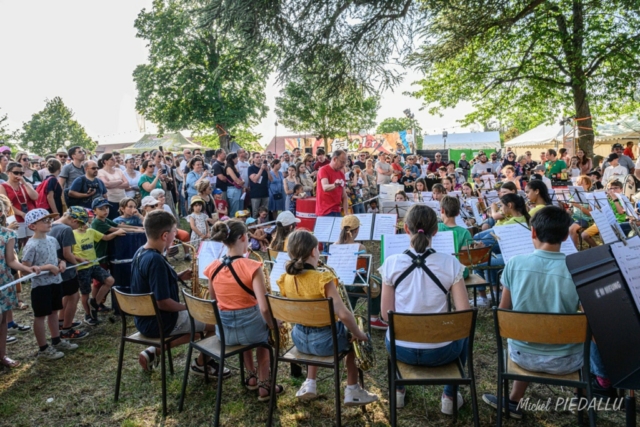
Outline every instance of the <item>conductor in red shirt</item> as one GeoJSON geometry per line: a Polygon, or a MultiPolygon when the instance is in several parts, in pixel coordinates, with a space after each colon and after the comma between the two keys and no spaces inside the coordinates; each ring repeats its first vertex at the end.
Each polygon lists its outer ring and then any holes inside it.
{"type": "Polygon", "coordinates": [[[316,216],[332,216],[337,217],[341,216],[341,208],[346,214],[348,211],[348,199],[345,187],[345,176],[343,171],[344,167],[347,162],[347,153],[342,150],[336,150],[332,155],[331,160],[329,164],[320,168],[318,172],[317,182],[316,203],[316,216]]]}

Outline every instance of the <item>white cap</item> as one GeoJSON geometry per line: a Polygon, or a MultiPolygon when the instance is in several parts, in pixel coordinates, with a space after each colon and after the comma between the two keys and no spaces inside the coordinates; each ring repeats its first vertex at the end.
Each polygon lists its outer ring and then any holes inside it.
{"type": "Polygon", "coordinates": [[[300,223],[302,221],[301,220],[297,218],[289,211],[282,211],[278,216],[276,220],[276,221],[281,223],[284,226],[289,226],[296,223],[300,223]]]}
{"type": "Polygon", "coordinates": [[[141,203],[141,207],[149,206],[158,205],[158,202],[154,197],[150,196],[146,196],[142,199],[141,203]]]}

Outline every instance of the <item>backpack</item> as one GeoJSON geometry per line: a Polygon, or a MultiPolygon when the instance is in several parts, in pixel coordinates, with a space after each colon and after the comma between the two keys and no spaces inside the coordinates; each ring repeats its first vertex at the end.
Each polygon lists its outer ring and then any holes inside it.
{"type": "Polygon", "coordinates": [[[48,194],[47,188],[51,178],[57,180],[55,176],[49,175],[46,179],[37,186],[35,190],[38,194],[38,198],[36,202],[36,208],[40,208],[45,209],[50,211],[51,209],[49,202],[47,198],[48,194]]]}

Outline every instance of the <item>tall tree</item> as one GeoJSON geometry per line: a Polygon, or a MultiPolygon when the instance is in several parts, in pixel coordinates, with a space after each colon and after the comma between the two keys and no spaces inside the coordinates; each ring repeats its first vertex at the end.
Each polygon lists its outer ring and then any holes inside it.
{"type": "Polygon", "coordinates": [[[313,133],[324,139],[325,148],[328,152],[328,139],[341,135],[346,135],[350,132],[357,132],[361,129],[368,129],[375,126],[376,113],[379,108],[379,98],[375,96],[365,97],[363,91],[353,87],[338,94],[327,88],[320,87],[314,79],[314,74],[301,72],[281,90],[280,96],[276,98],[276,114],[283,125],[295,131],[313,133]]]}
{"type": "Polygon", "coordinates": [[[47,153],[55,152],[58,148],[64,147],[65,141],[70,141],[71,145],[77,145],[92,151],[98,144],[88,136],[83,126],[73,119],[74,114],[72,110],[66,106],[60,97],[56,97],[50,100],[45,100],[46,105],[44,109],[34,114],[29,122],[23,123],[22,129],[17,133],[22,146],[37,154],[43,155],[47,153]],[[29,145],[30,141],[34,144],[29,145]]]}
{"type": "Polygon", "coordinates": [[[375,133],[386,133],[399,132],[405,130],[409,130],[413,129],[417,149],[422,149],[423,138],[421,129],[417,122],[412,120],[407,117],[403,117],[395,118],[391,117],[383,120],[378,126],[375,133]]]}
{"type": "MultiPolygon", "coordinates": [[[[258,141],[262,138],[262,134],[256,134],[248,130],[241,128],[237,128],[230,136],[230,141],[235,142],[241,147],[248,151],[263,151],[264,147],[261,146],[258,141]]],[[[220,139],[217,133],[204,133],[200,134],[194,134],[193,137],[196,141],[200,141],[202,145],[211,148],[220,148],[220,139]]]]}
{"type": "Polygon", "coordinates": [[[138,90],[136,109],[145,117],[159,126],[160,130],[178,131],[185,129],[206,132],[217,131],[222,148],[229,148],[229,130],[241,126],[252,126],[266,116],[267,108],[264,90],[270,70],[273,50],[268,44],[261,42],[251,46],[241,47],[233,30],[223,31],[215,25],[202,25],[193,10],[204,5],[202,0],[155,0],[151,11],[143,10],[135,21],[137,37],[147,40],[149,49],[149,63],[138,66],[132,74],[138,90]]]}
{"type": "Polygon", "coordinates": [[[8,114],[5,113],[4,115],[0,114],[0,146],[8,145],[12,145],[12,142],[14,138],[14,134],[9,130],[8,123],[8,114]]]}
{"type": "Polygon", "coordinates": [[[425,78],[420,81],[421,89],[414,93],[432,106],[431,112],[457,105],[460,101],[471,101],[476,109],[465,121],[485,122],[492,117],[510,120],[523,116],[531,122],[549,121],[562,115],[575,115],[579,120],[579,146],[591,155],[594,139],[592,115],[617,109],[622,104],[631,102],[636,81],[640,76],[637,64],[640,59],[640,2],[628,0],[597,1],[593,0],[474,0],[425,1],[424,6],[430,18],[423,29],[424,45],[410,57],[410,63],[419,66],[425,73],[425,78]]]}

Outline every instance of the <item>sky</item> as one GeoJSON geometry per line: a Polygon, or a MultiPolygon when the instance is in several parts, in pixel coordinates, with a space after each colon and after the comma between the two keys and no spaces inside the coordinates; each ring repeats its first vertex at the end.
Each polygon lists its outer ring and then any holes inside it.
{"type": "MultiPolygon", "coordinates": [[[[131,75],[136,66],[147,61],[145,41],[135,37],[134,21],[142,8],[151,8],[152,0],[113,0],[106,2],[79,0],[54,1],[48,0],[32,0],[28,1],[0,0],[0,38],[3,42],[0,52],[0,115],[8,114],[11,131],[17,129],[45,106],[45,100],[59,96],[75,114],[75,119],[84,126],[88,134],[100,143],[134,142],[141,136],[137,124],[135,106],[136,88],[131,75]]],[[[402,84],[392,90],[382,93],[377,123],[388,117],[401,117],[406,108],[411,109],[424,131],[431,134],[440,133],[446,128],[449,133],[466,131],[456,122],[472,110],[467,104],[448,111],[441,117],[430,116],[426,111],[420,111],[421,101],[402,94],[412,88],[411,83],[421,78],[419,74],[409,71],[402,84]]],[[[275,133],[275,99],[281,88],[275,85],[275,75],[267,83],[266,91],[269,114],[253,131],[262,135],[261,141],[265,146],[275,133]]],[[[294,134],[279,124],[278,135],[294,134]]],[[[148,122],[146,132],[153,132],[154,126],[148,122]]]]}

